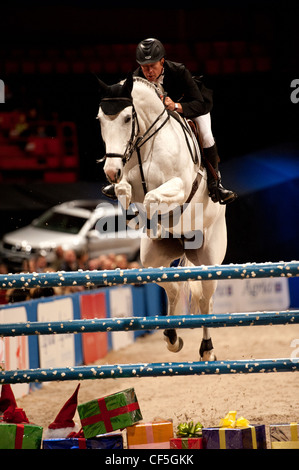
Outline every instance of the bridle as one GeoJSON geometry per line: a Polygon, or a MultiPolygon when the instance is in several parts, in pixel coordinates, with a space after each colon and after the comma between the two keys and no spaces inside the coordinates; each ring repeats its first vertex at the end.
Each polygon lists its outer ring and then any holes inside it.
{"type": "Polygon", "coordinates": [[[169,120],[169,114],[165,107],[163,110],[157,117],[153,122],[141,136],[140,134],[140,128],[136,111],[133,102],[131,98],[121,97],[115,97],[111,98],[103,98],[102,101],[117,101],[121,100],[124,101],[126,106],[131,105],[132,107],[132,124],[131,135],[126,147],[125,151],[123,156],[113,153],[108,153],[99,161],[103,161],[107,158],[122,158],[124,166],[131,158],[135,150],[137,154],[139,168],[143,189],[145,195],[147,192],[147,188],[143,170],[140,149],[144,144],[160,131],[163,127],[169,120]],[[151,132],[156,124],[157,124],[164,114],[166,112],[166,117],[158,127],[152,132],[151,132]],[[126,104],[128,102],[130,104],[126,104]]]}

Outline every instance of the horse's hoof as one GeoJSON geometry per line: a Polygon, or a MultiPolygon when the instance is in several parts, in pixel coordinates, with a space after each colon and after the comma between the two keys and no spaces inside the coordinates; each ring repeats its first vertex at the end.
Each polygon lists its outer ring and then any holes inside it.
{"type": "Polygon", "coordinates": [[[180,351],[183,347],[184,343],[181,337],[178,337],[174,344],[171,343],[169,339],[165,334],[164,336],[164,340],[166,341],[167,345],[167,349],[172,352],[176,353],[180,351]]]}
{"type": "Polygon", "coordinates": [[[201,361],[205,362],[216,361],[217,359],[216,355],[215,355],[213,350],[208,350],[210,351],[204,351],[202,356],[200,358],[201,361]]]}

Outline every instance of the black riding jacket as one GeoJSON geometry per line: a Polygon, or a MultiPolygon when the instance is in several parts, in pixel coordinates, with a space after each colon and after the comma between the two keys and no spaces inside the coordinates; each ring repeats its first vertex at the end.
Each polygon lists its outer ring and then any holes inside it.
{"type": "MultiPolygon", "coordinates": [[[[163,87],[168,96],[175,102],[180,102],[183,110],[184,117],[189,118],[194,118],[198,116],[206,114],[211,111],[213,104],[212,91],[206,88],[200,79],[195,81],[190,72],[183,64],[165,60],[164,65],[164,70],[163,87]]],[[[145,78],[141,67],[138,67],[135,71],[133,75],[145,78]]]]}

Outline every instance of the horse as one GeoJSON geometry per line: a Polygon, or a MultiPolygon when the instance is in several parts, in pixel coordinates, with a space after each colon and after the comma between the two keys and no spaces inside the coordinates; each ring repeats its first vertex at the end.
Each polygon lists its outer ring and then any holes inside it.
{"type": "MultiPolygon", "coordinates": [[[[116,195],[127,210],[133,202],[142,205],[148,217],[153,216],[153,207],[169,207],[169,213],[176,213],[176,222],[171,223],[171,218],[166,230],[160,225],[155,234],[151,231],[147,231],[140,244],[140,262],[145,267],[171,266],[176,259],[184,266],[219,265],[223,262],[227,245],[227,235],[225,215],[225,206],[212,201],[208,194],[206,169],[201,164],[200,151],[195,144],[192,132],[188,132],[187,122],[176,113],[168,112],[155,85],[142,78],[129,75],[125,80],[110,86],[99,79],[101,98],[98,114],[103,142],[105,143],[104,172],[108,181],[114,185],[116,195]],[[192,245],[190,232],[186,237],[182,228],[186,205],[188,206],[191,223],[191,232],[200,228],[201,242],[192,245]],[[179,216],[175,210],[171,211],[172,206],[180,208],[179,216]],[[181,226],[181,236],[174,230],[181,226]],[[201,207],[202,211],[195,210],[201,207]]],[[[217,280],[202,281],[188,281],[188,314],[210,314],[213,310],[213,295],[217,286],[217,280]]],[[[182,303],[182,287],[180,282],[164,282],[159,284],[165,289],[167,297],[167,315],[179,314],[182,303]]],[[[200,361],[214,361],[216,357],[209,329],[203,326],[203,335],[199,351],[200,361]]],[[[165,329],[164,336],[167,347],[171,352],[179,352],[183,346],[183,340],[177,336],[176,329],[165,329]]]]}

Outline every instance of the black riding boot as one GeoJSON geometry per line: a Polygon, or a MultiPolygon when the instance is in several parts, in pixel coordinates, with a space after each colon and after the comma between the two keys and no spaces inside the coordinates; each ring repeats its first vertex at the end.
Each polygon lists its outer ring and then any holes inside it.
{"type": "Polygon", "coordinates": [[[207,179],[209,195],[214,203],[218,202],[221,204],[227,204],[234,201],[237,197],[237,194],[233,191],[224,188],[221,181],[221,176],[218,167],[219,158],[217,148],[215,143],[212,147],[206,148],[203,149],[203,158],[207,171],[207,179]]]}
{"type": "Polygon", "coordinates": [[[116,201],[117,197],[115,193],[114,185],[112,184],[102,188],[102,193],[107,197],[116,201]]]}

